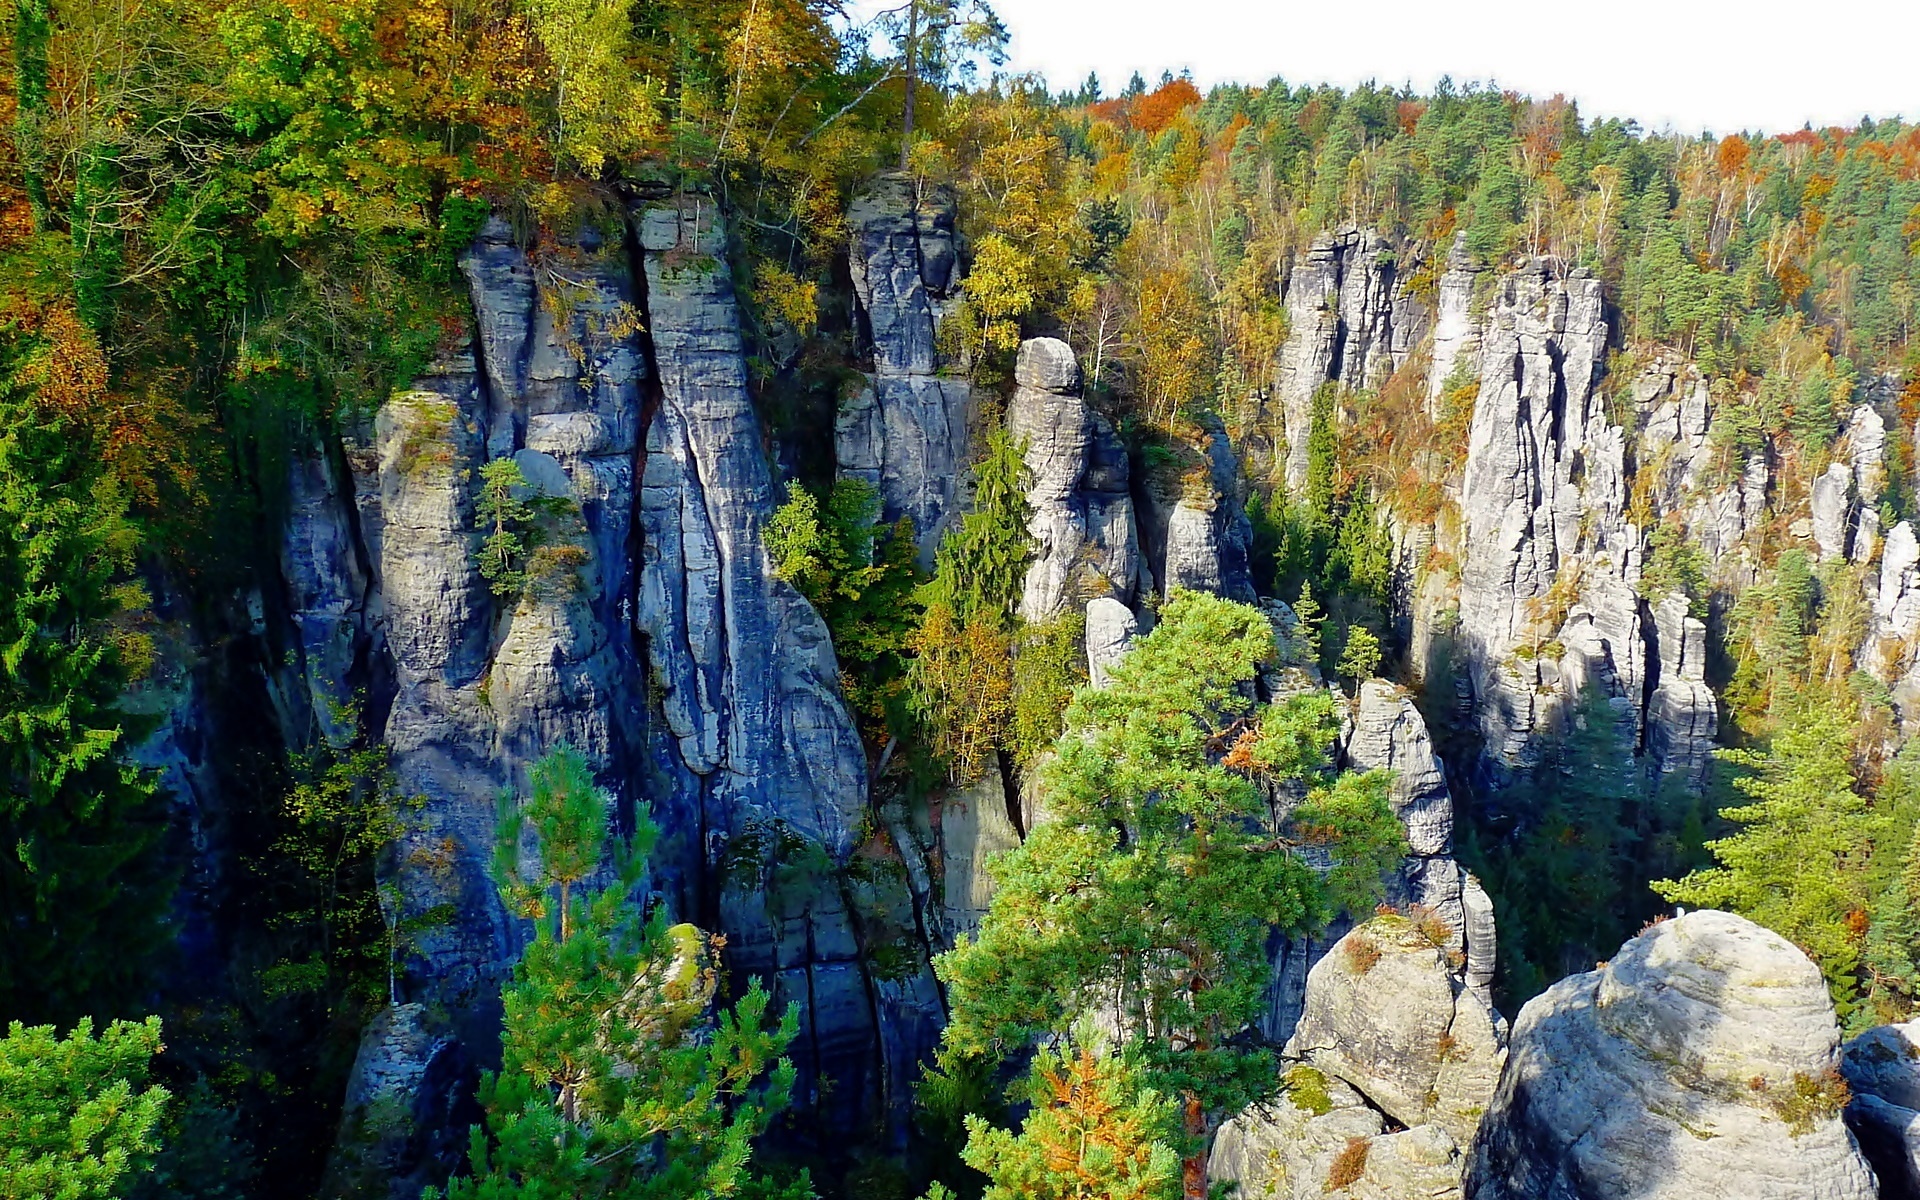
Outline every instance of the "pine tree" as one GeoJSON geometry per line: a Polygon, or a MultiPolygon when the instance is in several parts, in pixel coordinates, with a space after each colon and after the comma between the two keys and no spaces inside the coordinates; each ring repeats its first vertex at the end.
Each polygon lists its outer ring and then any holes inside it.
{"type": "Polygon", "coordinates": [[[664,910],[645,922],[628,896],[641,878],[657,831],[642,813],[632,837],[610,838],[611,803],[579,753],[562,745],[531,767],[528,798],[502,797],[496,867],[505,899],[516,914],[536,921],[536,934],[505,990],[501,1070],[484,1076],[480,1094],[488,1125],[472,1133],[473,1176],[451,1181],[445,1194],[454,1200],[555,1200],[595,1197],[654,1200],[734,1195],[751,1186],[762,1196],[801,1200],[811,1195],[805,1176],[783,1189],[757,1179],[751,1171],[751,1143],[788,1101],[795,1069],[782,1054],[797,1032],[797,1005],[769,1027],[767,994],[756,979],[734,1007],[710,1021],[705,1014],[716,983],[711,940],[691,925],[669,925],[664,910]]]}
{"type": "MultiPolygon", "coordinates": [[[[1249,751],[1243,765],[1220,753],[1243,739],[1257,747],[1261,728],[1245,686],[1275,651],[1272,627],[1258,610],[1216,597],[1179,591],[1165,604],[1159,625],[1112,670],[1108,687],[1077,692],[1042,788],[1049,819],[990,867],[997,889],[977,939],[964,938],[935,964],[951,1005],[946,1043],[962,1054],[1008,1053],[1036,1035],[1063,1032],[1096,1011],[1115,1022],[1153,1087],[1182,1101],[1188,1194],[1204,1195],[1204,1166],[1198,1159],[1211,1118],[1246,1104],[1272,1065],[1265,1054],[1230,1040],[1254,1020],[1267,988],[1266,945],[1270,932],[1308,929],[1326,920],[1325,894],[1311,869],[1259,829],[1270,816],[1265,795],[1250,776],[1261,756],[1249,751]]],[[[1373,829],[1394,822],[1382,786],[1367,799],[1348,792],[1373,829]]],[[[1335,824],[1352,824],[1353,806],[1340,807],[1335,824]]]]}
{"type": "Polygon", "coordinates": [[[13,361],[0,357],[0,698],[0,911],[8,915],[7,935],[0,939],[0,1011],[31,1019],[71,1019],[86,1012],[123,1012],[162,936],[168,889],[152,854],[165,816],[154,781],[128,759],[128,746],[144,727],[120,707],[131,662],[150,652],[150,645],[120,628],[125,613],[146,603],[143,590],[127,581],[139,540],[124,495],[105,471],[97,447],[72,424],[47,412],[13,383],[13,361]]]}
{"type": "Polygon", "coordinates": [[[1716,756],[1751,772],[1733,782],[1750,802],[1723,810],[1721,816],[1738,826],[1732,834],[1707,844],[1717,863],[1680,879],[1655,882],[1653,888],[1671,902],[1731,910],[1775,931],[1801,947],[1826,975],[1843,1021],[1856,1010],[1861,946],[1870,899],[1869,857],[1879,822],[1856,787],[1848,756],[1851,744],[1845,722],[1833,712],[1808,708],[1781,730],[1766,751],[1722,750],[1716,756]]]}
{"type": "Polygon", "coordinates": [[[150,1016],[143,1022],[114,1022],[96,1038],[91,1020],[81,1019],[68,1038],[59,1038],[52,1026],[27,1027],[16,1021],[0,1041],[0,1200],[114,1200],[137,1176],[150,1168],[159,1149],[158,1129],[169,1097],[164,1087],[146,1085],[151,1058],[161,1049],[159,1018],[150,1016]]]}
{"type": "Polygon", "coordinates": [[[1030,1107],[1018,1132],[994,1127],[977,1116],[968,1118],[969,1141],[963,1157],[967,1164],[989,1177],[983,1200],[1170,1200],[1180,1192],[1181,1169],[1173,1144],[1180,1137],[1178,1106],[1143,1083],[1140,1071],[1121,1054],[1097,1053],[1084,1046],[1040,1050],[1032,1064],[1022,1098],[1030,1107]]]}

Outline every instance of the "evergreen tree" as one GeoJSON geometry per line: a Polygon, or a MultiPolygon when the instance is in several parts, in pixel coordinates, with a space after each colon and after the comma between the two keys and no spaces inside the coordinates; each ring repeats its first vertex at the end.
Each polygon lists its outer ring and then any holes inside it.
{"type": "Polygon", "coordinates": [[[1481,877],[1502,915],[1502,983],[1513,1000],[1525,1000],[1568,972],[1585,969],[1620,943],[1652,913],[1652,897],[1639,889],[1637,828],[1644,792],[1617,715],[1597,686],[1584,691],[1567,727],[1539,739],[1536,762],[1499,796],[1501,807],[1512,819],[1505,829],[1475,831],[1462,852],[1481,877]]]}
{"type": "MultiPolygon", "coordinates": [[[[947,1045],[963,1054],[1004,1054],[1045,1033],[1064,1033],[1088,1013],[1113,1019],[1153,1088],[1182,1100],[1185,1154],[1198,1156],[1211,1119],[1246,1104],[1272,1067],[1267,1055],[1233,1040],[1257,1015],[1267,984],[1265,945],[1272,929],[1297,933],[1327,920],[1327,896],[1311,870],[1261,827],[1271,816],[1256,770],[1311,780],[1334,731],[1330,721],[1313,719],[1315,752],[1292,759],[1266,752],[1247,684],[1275,651],[1272,628],[1252,607],[1203,594],[1177,592],[1164,607],[1159,625],[1112,670],[1108,686],[1075,694],[1055,758],[1041,778],[1049,820],[990,868],[997,888],[977,939],[964,938],[935,964],[950,999],[947,1045]]],[[[1301,826],[1374,834],[1391,826],[1391,837],[1357,836],[1378,896],[1379,842],[1402,843],[1381,780],[1373,786],[1322,795],[1298,816],[1301,826]]],[[[1197,1157],[1187,1158],[1187,1194],[1204,1195],[1204,1168],[1197,1157]]],[[[1290,708],[1266,714],[1285,725],[1290,708]]]]}
{"type": "Polygon", "coordinates": [[[1732,834],[1707,844],[1717,863],[1680,879],[1655,882],[1654,888],[1669,901],[1736,912],[1782,935],[1804,950],[1826,976],[1843,1022],[1857,1010],[1862,942],[1872,895],[1869,858],[1884,820],[1857,791],[1849,757],[1851,742],[1845,721],[1830,711],[1809,707],[1782,729],[1765,752],[1739,749],[1717,751],[1717,757],[1752,772],[1733,781],[1750,802],[1723,810],[1721,816],[1738,826],[1732,834]]]}
{"type": "Polygon", "coordinates": [[[125,614],[146,604],[143,590],[127,581],[139,540],[124,497],[85,432],[45,409],[14,382],[17,347],[0,347],[0,530],[0,704],[0,911],[7,915],[7,932],[0,940],[0,1013],[32,1019],[71,1019],[87,1012],[124,1012],[162,935],[168,890],[152,855],[164,819],[161,801],[151,777],[129,761],[127,750],[144,726],[119,707],[133,665],[151,654],[151,645],[122,627],[125,614]]]}
{"type": "Polygon", "coordinates": [[[453,1200],[557,1200],[594,1197],[658,1200],[742,1194],[800,1200],[812,1194],[805,1178],[778,1189],[751,1173],[751,1143],[788,1101],[795,1068],[782,1054],[797,1032],[797,1006],[770,1028],[765,1020],[769,998],[756,979],[734,1008],[710,1022],[704,1013],[716,983],[708,938],[690,925],[669,926],[664,910],[645,922],[628,896],[640,880],[657,831],[641,814],[632,837],[609,838],[611,799],[596,787],[584,757],[562,745],[529,769],[530,796],[502,798],[496,868],[505,900],[518,915],[536,921],[536,935],[505,989],[502,1069],[483,1078],[480,1094],[488,1125],[472,1133],[473,1176],[451,1181],[445,1194],[453,1200]]]}
{"type": "Polygon", "coordinates": [[[1180,1193],[1180,1161],[1172,1146],[1180,1136],[1178,1108],[1171,1099],[1144,1085],[1139,1069],[1120,1054],[1098,1053],[1084,1046],[1042,1049],[1035,1057],[1021,1098],[1029,1107],[1018,1133],[994,1127],[976,1115],[969,1117],[965,1161],[990,1179],[982,1200],[1169,1200],[1180,1193]]]}
{"type": "Polygon", "coordinates": [[[146,1085],[151,1058],[161,1049],[159,1018],[149,1017],[143,1023],[115,1022],[96,1038],[90,1020],[82,1018],[68,1038],[59,1038],[52,1026],[27,1027],[16,1021],[0,1041],[0,1200],[112,1200],[151,1166],[159,1147],[158,1130],[169,1095],[163,1087],[146,1085]]]}

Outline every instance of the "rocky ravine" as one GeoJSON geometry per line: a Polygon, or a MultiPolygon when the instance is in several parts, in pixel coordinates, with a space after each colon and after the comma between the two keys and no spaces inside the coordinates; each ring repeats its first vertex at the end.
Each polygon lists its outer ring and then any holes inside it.
{"type": "Polygon", "coordinates": [[[474,339],[381,409],[365,435],[298,472],[287,560],[314,709],[326,712],[349,659],[378,660],[393,677],[391,702],[369,709],[405,790],[427,799],[421,826],[407,837],[393,875],[401,912],[425,926],[406,962],[395,1010],[371,1031],[358,1065],[335,1184],[343,1191],[367,1167],[392,1176],[396,1194],[449,1165],[459,1146],[355,1137],[365,1103],[402,1104],[414,1129],[445,1128],[448,1101],[495,1046],[498,986],[525,933],[501,911],[488,876],[495,795],[518,784],[528,762],[562,740],[585,752],[623,813],[644,802],[664,831],[651,881],[672,911],[726,935],[729,969],[769,979],[778,1000],[802,1005],[801,1095],[834,1128],[895,1127],[943,1014],[925,962],[882,979],[872,969],[866,940],[912,905],[904,887],[852,890],[836,882],[867,804],[867,761],[839,689],[827,628],[799,594],[771,574],[759,530],[777,500],[758,417],[749,398],[736,309],[711,200],[685,195],[634,201],[623,237],[523,248],[495,221],[461,262],[475,299],[474,339]],[[495,596],[477,570],[479,466],[510,455],[536,491],[572,502],[561,569],[517,595],[495,596]]]}

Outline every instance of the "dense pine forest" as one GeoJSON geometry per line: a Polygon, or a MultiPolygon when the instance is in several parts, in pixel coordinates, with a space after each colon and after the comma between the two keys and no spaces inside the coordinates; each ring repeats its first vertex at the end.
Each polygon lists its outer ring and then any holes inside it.
{"type": "MultiPolygon", "coordinates": [[[[1078,85],[1005,74],[1006,29],[981,0],[909,0],[861,26],[825,0],[7,0],[0,183],[0,1197],[1171,1197],[1255,1182],[1247,1113],[1373,1114],[1316,1153],[1311,1194],[1382,1195],[1383,1140],[1446,1126],[1455,1194],[1493,1198],[1501,1138],[1476,1126],[1536,1004],[1694,908],[1736,913],[1812,963],[1839,1037],[1906,1022],[1920,1003],[1920,476],[1920,127],[1893,120],[1780,134],[1659,132],[1493,87],[1196,86],[1184,75],[1078,85]],[[1357,990],[1428,959],[1446,1006],[1479,996],[1485,1036],[1450,1016],[1411,1116],[1315,1055],[1358,1055],[1323,973],[1357,990]],[[1465,1126],[1439,1118],[1478,1039],[1500,1048],[1465,1126]]],[[[1748,1103],[1777,1127],[1850,1142],[1837,1073],[1754,1067],[1748,1103]]]]}

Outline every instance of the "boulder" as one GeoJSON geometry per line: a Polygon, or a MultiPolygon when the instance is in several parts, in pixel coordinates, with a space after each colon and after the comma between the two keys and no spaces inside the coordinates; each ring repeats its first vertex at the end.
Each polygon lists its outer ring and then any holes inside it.
{"type": "Polygon", "coordinates": [[[1786,940],[1738,916],[1703,910],[1658,924],[1627,943],[1607,966],[1562,980],[1526,1005],[1514,1026],[1507,1069],[1469,1155],[1467,1195],[1475,1200],[1789,1200],[1868,1200],[1876,1195],[1874,1176],[1840,1117],[1846,1091],[1837,1071],[1839,1037],[1832,1005],[1819,970],[1786,940]]]}
{"type": "Polygon", "coordinates": [[[1349,1084],[1391,1117],[1407,1126],[1438,1125],[1463,1144],[1471,1137],[1493,1095],[1506,1054],[1504,1022],[1481,995],[1467,988],[1448,959],[1449,930],[1435,919],[1380,916],[1349,932],[1308,974],[1305,1010],[1285,1052],[1349,1084]]]}

